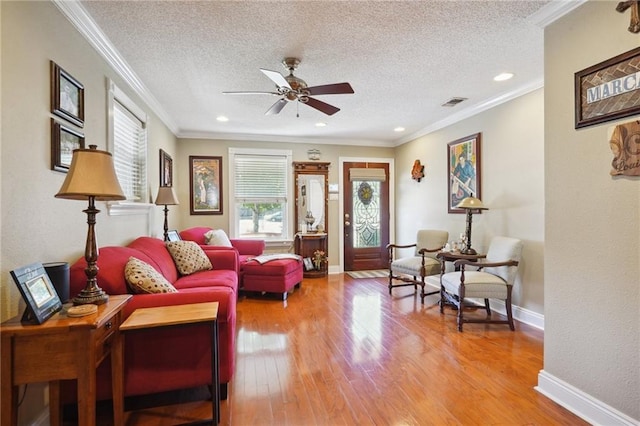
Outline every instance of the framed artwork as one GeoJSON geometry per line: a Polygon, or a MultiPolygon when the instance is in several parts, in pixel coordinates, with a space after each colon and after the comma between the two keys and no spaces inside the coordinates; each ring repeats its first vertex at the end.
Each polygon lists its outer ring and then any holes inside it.
{"type": "Polygon", "coordinates": [[[26,304],[26,308],[22,318],[22,323],[28,323],[41,324],[62,309],[62,304],[56,291],[50,279],[41,263],[35,263],[13,270],[10,273],[20,292],[26,304]]]}
{"type": "Polygon", "coordinates": [[[222,157],[218,156],[189,156],[190,184],[190,215],[218,215],[223,213],[222,173],[222,157]]]}
{"type": "Polygon", "coordinates": [[[83,134],[52,119],[51,120],[51,169],[57,171],[67,173],[71,164],[73,154],[73,150],[85,148],[85,138],[83,134]]]}
{"type": "Polygon", "coordinates": [[[160,149],[160,156],[159,154],[160,162],[159,166],[160,174],[160,187],[172,187],[173,181],[173,163],[172,159],[164,150],[160,149]]]}
{"type": "Polygon", "coordinates": [[[464,198],[471,196],[481,199],[481,133],[477,133],[448,143],[447,162],[448,160],[448,213],[465,213],[465,209],[460,209],[456,207],[464,198]]]}
{"type": "Polygon", "coordinates": [[[80,127],[84,126],[84,87],[81,83],[51,60],[51,107],[54,114],[80,127]]]}
{"type": "Polygon", "coordinates": [[[576,129],[633,115],[640,114],[640,75],[637,71],[640,67],[640,47],[575,73],[574,81],[575,87],[575,125],[576,129]]]}

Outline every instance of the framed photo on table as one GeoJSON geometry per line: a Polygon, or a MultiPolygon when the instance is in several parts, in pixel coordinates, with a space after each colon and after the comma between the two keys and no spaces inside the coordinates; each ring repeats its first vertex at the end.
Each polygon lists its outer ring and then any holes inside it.
{"type": "Polygon", "coordinates": [[[464,209],[457,208],[457,205],[465,198],[471,196],[481,199],[481,133],[477,133],[448,143],[447,159],[448,163],[448,213],[465,213],[464,209]]]}
{"type": "Polygon", "coordinates": [[[70,167],[73,154],[73,150],[85,148],[85,138],[83,134],[71,128],[66,126],[51,118],[51,169],[57,171],[67,173],[70,167]]]}
{"type": "Polygon", "coordinates": [[[54,114],[80,127],[84,126],[84,86],[76,79],[52,61],[50,62],[51,72],[51,107],[54,114]]]}
{"type": "Polygon", "coordinates": [[[57,312],[62,309],[62,304],[56,291],[50,279],[41,263],[35,263],[13,270],[10,273],[20,292],[27,306],[21,320],[23,323],[42,324],[57,312]]]}
{"type": "Polygon", "coordinates": [[[160,165],[159,163],[160,177],[160,187],[172,187],[173,181],[173,165],[172,158],[164,150],[160,149],[159,151],[160,165]]]}
{"type": "Polygon", "coordinates": [[[222,170],[222,156],[189,156],[190,184],[190,215],[219,215],[223,214],[222,170]]]}

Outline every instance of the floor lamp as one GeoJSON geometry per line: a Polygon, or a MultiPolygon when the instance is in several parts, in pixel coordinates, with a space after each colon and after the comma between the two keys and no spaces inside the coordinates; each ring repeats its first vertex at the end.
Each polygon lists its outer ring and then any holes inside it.
{"type": "Polygon", "coordinates": [[[474,211],[484,210],[488,210],[488,208],[484,206],[481,200],[477,198],[473,197],[467,197],[462,200],[456,207],[466,210],[466,225],[465,246],[461,253],[464,254],[474,255],[478,253],[471,246],[471,237],[472,219],[472,215],[474,211]]]}
{"type": "Polygon", "coordinates": [[[85,258],[87,265],[85,272],[87,279],[86,285],[79,295],[73,298],[74,305],[93,304],[102,304],[108,302],[108,296],[97,284],[98,265],[97,267],[98,251],[96,245],[95,231],[96,215],[101,211],[95,208],[95,201],[112,201],[126,199],[118,182],[111,153],[104,151],[97,150],[95,145],[90,145],[90,149],[74,149],[69,171],[61,188],[55,197],[59,198],[77,200],[88,200],[88,208],[84,211],[87,215],[88,230],[85,249],[85,258]]]}
{"type": "Polygon", "coordinates": [[[157,196],[155,202],[156,205],[164,205],[164,241],[168,241],[168,205],[177,205],[179,204],[173,191],[172,187],[166,186],[159,187],[157,196]]]}

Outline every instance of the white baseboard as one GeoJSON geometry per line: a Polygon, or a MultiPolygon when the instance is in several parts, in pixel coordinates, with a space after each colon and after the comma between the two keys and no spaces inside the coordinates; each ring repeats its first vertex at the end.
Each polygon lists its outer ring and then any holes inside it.
{"type": "Polygon", "coordinates": [[[541,370],[538,376],[538,385],[534,389],[593,425],[601,425],[612,426],[616,425],[632,426],[636,426],[640,425],[640,421],[633,419],[613,408],[543,370],[541,370]]]}

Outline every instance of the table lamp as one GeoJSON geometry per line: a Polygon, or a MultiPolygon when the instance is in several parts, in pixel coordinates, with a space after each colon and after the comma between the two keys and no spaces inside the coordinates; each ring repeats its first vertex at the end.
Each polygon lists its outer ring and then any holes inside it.
{"type": "Polygon", "coordinates": [[[455,207],[467,210],[466,211],[466,226],[465,247],[461,251],[462,254],[474,255],[478,253],[471,247],[471,239],[472,217],[473,212],[477,210],[488,210],[488,208],[484,206],[481,200],[477,198],[473,197],[466,197],[455,207]]]}
{"type": "Polygon", "coordinates": [[[96,245],[95,231],[96,215],[101,211],[95,208],[95,201],[126,200],[117,178],[111,153],[95,149],[97,145],[90,145],[90,149],[77,149],[73,151],[73,155],[69,171],[61,188],[55,197],[59,198],[77,200],[88,200],[88,208],[84,211],[87,215],[88,230],[85,249],[85,258],[87,265],[85,272],[87,279],[87,283],[84,289],[77,296],[72,299],[74,305],[95,304],[99,305],[108,302],[108,296],[97,284],[98,265],[97,267],[98,251],[96,245]]]}
{"type": "Polygon", "coordinates": [[[166,186],[159,187],[157,196],[155,202],[156,205],[164,205],[164,241],[168,241],[168,205],[177,205],[179,204],[173,191],[172,187],[166,186]]]}

